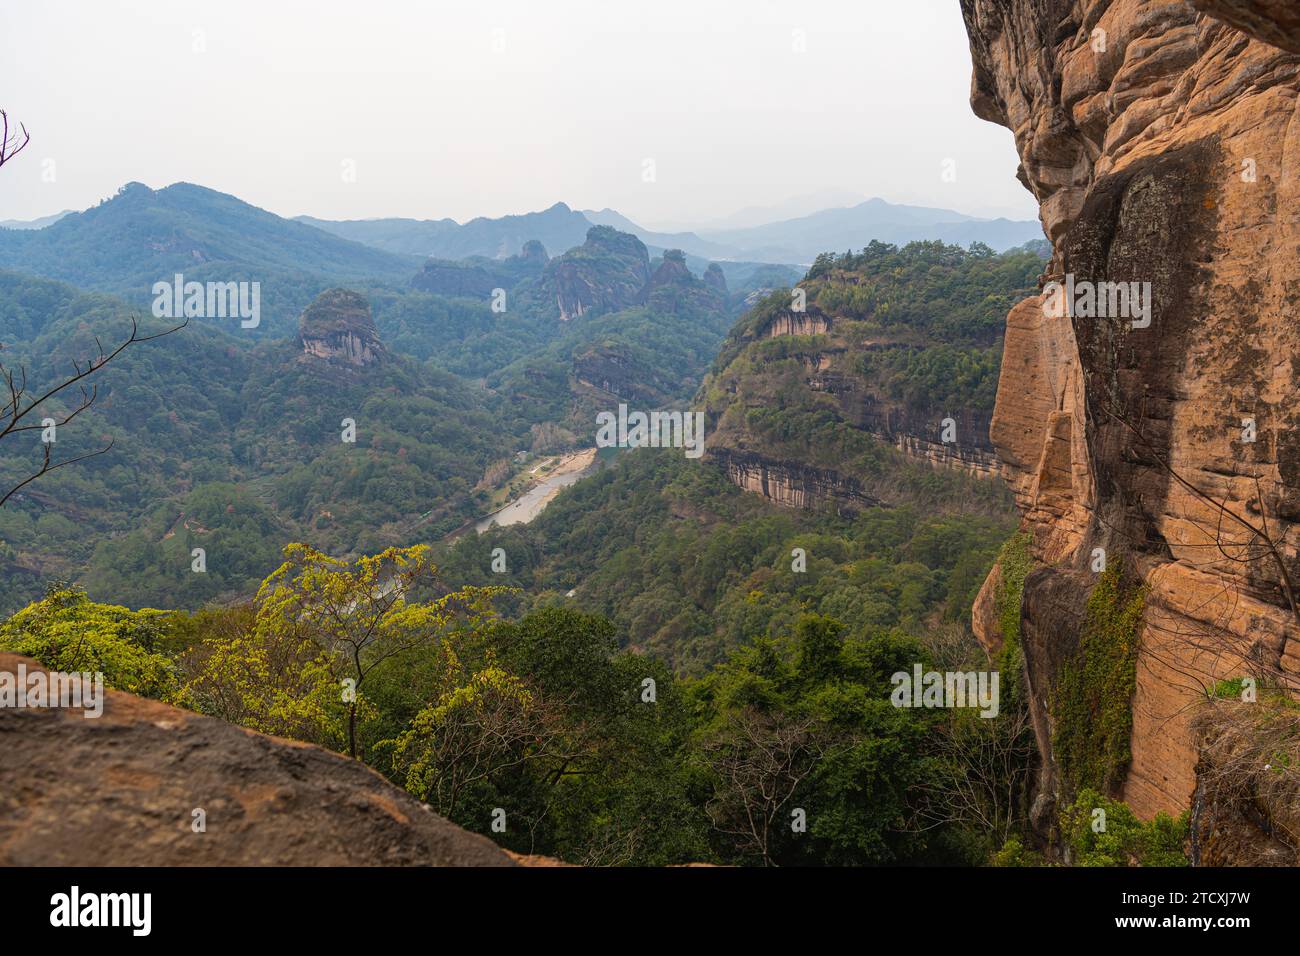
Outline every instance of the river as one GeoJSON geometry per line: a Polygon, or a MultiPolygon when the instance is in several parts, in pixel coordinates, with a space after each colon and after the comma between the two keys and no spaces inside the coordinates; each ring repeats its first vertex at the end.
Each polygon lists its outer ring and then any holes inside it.
{"type": "Polygon", "coordinates": [[[587,452],[572,456],[564,461],[557,472],[542,479],[522,495],[499,510],[479,520],[475,525],[475,531],[480,533],[486,530],[494,523],[502,527],[532,521],[562,489],[573,484],[593,471],[597,466],[594,448],[587,452]]]}

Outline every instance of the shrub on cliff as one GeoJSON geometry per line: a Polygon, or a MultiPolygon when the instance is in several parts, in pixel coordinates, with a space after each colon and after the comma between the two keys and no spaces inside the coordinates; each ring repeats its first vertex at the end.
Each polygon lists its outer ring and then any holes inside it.
{"type": "Polygon", "coordinates": [[[1061,829],[1077,866],[1134,866],[1163,867],[1188,865],[1182,849],[1187,834],[1188,818],[1186,812],[1175,819],[1162,812],[1149,822],[1140,821],[1125,803],[1109,799],[1091,788],[1085,788],[1061,815],[1061,829]]]}
{"type": "Polygon", "coordinates": [[[1069,790],[1093,789],[1110,792],[1121,780],[1131,758],[1132,700],[1136,687],[1136,666],[1145,589],[1124,587],[1122,562],[1116,560],[1103,572],[1088,601],[1084,630],[1076,657],[1062,669],[1051,707],[1056,725],[1052,746],[1069,790]]]}
{"type": "Polygon", "coordinates": [[[1001,574],[1001,584],[996,599],[999,629],[1003,639],[1003,647],[998,661],[1004,689],[1017,700],[1021,700],[1023,657],[1020,634],[1020,619],[1025,579],[1034,564],[1030,549],[1031,539],[1027,532],[1017,532],[1003,546],[997,561],[1001,574]]]}
{"type": "Polygon", "coordinates": [[[1220,865],[1226,858],[1254,865],[1274,865],[1285,860],[1300,861],[1300,703],[1285,690],[1262,681],[1248,692],[1242,679],[1221,681],[1194,719],[1199,755],[1197,770],[1198,797],[1204,813],[1197,817],[1203,862],[1220,865]],[[1229,850],[1240,832],[1250,834],[1248,845],[1229,850]],[[1243,818],[1253,825],[1243,828],[1223,825],[1223,821],[1243,818]]]}

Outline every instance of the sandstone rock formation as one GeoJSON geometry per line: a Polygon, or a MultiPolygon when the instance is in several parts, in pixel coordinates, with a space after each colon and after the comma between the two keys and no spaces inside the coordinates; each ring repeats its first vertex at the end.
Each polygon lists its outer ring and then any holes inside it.
{"type": "Polygon", "coordinates": [[[1300,7],[1290,0],[1193,0],[1194,6],[1222,21],[1237,27],[1249,35],[1290,52],[1300,53],[1300,7]]]}
{"type": "Polygon", "coordinates": [[[657,367],[640,360],[621,344],[601,342],[576,350],[573,356],[573,376],[577,385],[590,393],[591,400],[603,407],[622,401],[654,408],[670,403],[672,395],[681,390],[684,384],[674,369],[657,367]]]}
{"type": "MultiPolygon", "coordinates": [[[[457,828],[362,764],[314,746],[263,735],[154,701],[109,690],[101,717],[87,719],[78,709],[3,708],[0,717],[0,865],[80,865],[103,866],[168,865],[343,865],[510,866],[514,862],[488,839],[457,828]],[[205,832],[194,832],[195,809],[206,812],[205,832]]],[[[0,670],[15,674],[21,662],[29,674],[45,669],[31,659],[0,653],[0,670]]]]}
{"type": "Polygon", "coordinates": [[[710,450],[710,455],[733,483],[742,488],[760,495],[775,504],[790,508],[809,509],[825,503],[832,503],[841,511],[857,509],[881,503],[865,492],[856,480],[830,469],[817,469],[800,462],[775,459],[759,454],[721,448],[710,450]]]}
{"type": "Polygon", "coordinates": [[[681,315],[690,311],[720,313],[726,309],[725,296],[713,286],[691,273],[687,265],[685,255],[681,250],[666,250],[661,262],[637,297],[637,302],[658,311],[670,311],[681,315]]]}
{"type": "MultiPolygon", "coordinates": [[[[1300,56],[1300,18],[1289,0],[962,0],[974,67],[971,101],[977,115],[1011,129],[1021,158],[1020,178],[1036,197],[1054,252],[1046,281],[1151,283],[1151,320],[1089,317],[1077,301],[1065,319],[1046,316],[1038,298],[1017,305],[1008,318],[1001,386],[990,431],[1041,564],[1026,580],[1022,634],[1043,766],[1039,810],[1060,796],[1049,705],[1063,650],[1072,644],[1091,583],[1093,548],[1120,557],[1148,589],[1133,711],[1132,759],[1121,796],[1143,817],[1188,809],[1196,786],[1197,747],[1191,717],[1217,680],[1250,675],[1300,688],[1300,618],[1295,609],[1300,533],[1300,329],[1294,319],[1300,296],[1300,56]]],[[[997,645],[996,618],[980,613],[975,624],[986,647],[997,645]]]]}
{"type": "Polygon", "coordinates": [[[299,340],[304,354],[356,366],[366,366],[380,360],[386,353],[373,322],[368,301],[360,294],[344,289],[332,289],[321,293],[304,311],[300,319],[299,340]]]}
{"type": "Polygon", "coordinates": [[[703,275],[702,279],[704,283],[723,296],[727,296],[728,290],[725,276],[720,266],[716,263],[710,263],[703,275]]]}
{"type": "MultiPolygon", "coordinates": [[[[632,288],[648,265],[644,246],[633,236],[600,227],[592,229],[587,245],[553,261],[558,268],[543,280],[543,285],[569,274],[575,291],[573,300],[561,299],[561,318],[571,306],[570,318],[632,308],[646,310],[630,321],[642,321],[648,312],[654,321],[682,320],[682,324],[707,329],[723,328],[726,321],[726,299],[690,271],[681,250],[667,250],[658,266],[636,290],[632,288]]],[[[576,385],[575,425],[591,421],[591,416],[620,401],[661,409],[678,402],[693,389],[697,381],[692,370],[674,362],[664,362],[658,354],[620,335],[595,335],[572,351],[572,380],[576,385]]],[[[612,332],[621,322],[621,317],[610,317],[603,326],[612,332]]]]}
{"type": "Polygon", "coordinates": [[[637,237],[606,226],[595,226],[590,229],[585,244],[548,261],[538,284],[538,295],[556,310],[562,322],[584,315],[617,310],[634,304],[650,279],[649,256],[645,246],[637,237]]]}
{"type": "Polygon", "coordinates": [[[686,264],[685,255],[681,250],[674,249],[665,251],[659,266],[652,274],[646,290],[643,290],[643,295],[648,289],[663,285],[671,284],[688,279],[691,275],[686,264]]]}
{"type": "Polygon", "coordinates": [[[524,243],[519,254],[512,258],[540,269],[548,263],[550,258],[543,243],[535,239],[531,239],[524,243]]]}
{"type": "Polygon", "coordinates": [[[438,295],[462,297],[487,297],[498,287],[508,288],[509,281],[501,275],[493,272],[481,265],[471,265],[439,259],[429,259],[411,282],[412,288],[438,295]]]}
{"type": "Polygon", "coordinates": [[[826,334],[831,330],[831,318],[814,305],[799,312],[786,310],[776,315],[762,332],[768,337],[826,334]]]}
{"type": "MultiPolygon", "coordinates": [[[[900,481],[900,469],[923,475],[916,465],[988,478],[997,474],[998,460],[989,434],[990,396],[974,401],[949,402],[927,389],[903,390],[889,380],[888,371],[922,364],[940,349],[961,350],[966,358],[994,349],[996,338],[984,329],[984,340],[964,338],[957,344],[929,330],[934,313],[951,311],[954,302],[935,303],[911,288],[898,292],[910,312],[897,324],[888,320],[893,290],[881,284],[881,272],[892,276],[896,270],[869,264],[853,268],[829,268],[801,282],[802,302],[789,291],[755,304],[731,334],[700,391],[711,428],[706,454],[720,465],[732,482],[785,507],[812,509],[828,504],[840,511],[852,511],[868,505],[899,502],[910,493],[907,475],[900,481]],[[826,290],[863,289],[878,297],[866,306],[822,306],[819,296],[826,290]],[[901,455],[881,456],[881,444],[894,447],[901,455]]],[[[1027,271],[1014,295],[1029,292],[1040,260],[1031,257],[1019,267],[1027,271]]]]}

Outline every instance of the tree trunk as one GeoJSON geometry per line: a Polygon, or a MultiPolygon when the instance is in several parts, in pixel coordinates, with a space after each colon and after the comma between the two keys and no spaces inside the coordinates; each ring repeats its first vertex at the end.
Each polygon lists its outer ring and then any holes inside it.
{"type": "Polygon", "coordinates": [[[354,701],[349,707],[348,730],[350,757],[355,760],[357,756],[356,749],[356,736],[355,732],[356,718],[356,705],[354,701]]]}

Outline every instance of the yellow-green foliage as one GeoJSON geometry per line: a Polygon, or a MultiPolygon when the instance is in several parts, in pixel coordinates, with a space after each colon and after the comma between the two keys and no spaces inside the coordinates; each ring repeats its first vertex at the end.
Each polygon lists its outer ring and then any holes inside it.
{"type": "Polygon", "coordinates": [[[1125,590],[1122,585],[1122,563],[1116,560],[1101,576],[1088,601],[1084,630],[1076,657],[1062,668],[1052,705],[1055,727],[1053,749],[1069,790],[1094,789],[1107,792],[1119,783],[1131,759],[1130,742],[1132,726],[1131,702],[1136,688],[1136,665],[1145,588],[1125,590]]]}
{"type": "Polygon", "coordinates": [[[1014,837],[1008,839],[1001,849],[994,854],[990,860],[990,865],[996,867],[1032,867],[1045,866],[1046,863],[1041,853],[1026,848],[1020,838],[1014,837]]]}
{"type": "Polygon", "coordinates": [[[436,570],[426,559],[427,547],[395,548],[349,561],[334,558],[298,542],[284,548],[285,562],[263,582],[254,600],[255,614],[251,628],[212,644],[192,680],[184,687],[183,702],[201,711],[261,731],[334,745],[346,737],[351,752],[356,750],[356,723],[375,712],[363,695],[364,681],[382,662],[427,646],[457,619],[478,623],[491,615],[490,601],[500,588],[463,588],[426,602],[412,600],[417,589],[428,584],[436,570]]]}
{"type": "Polygon", "coordinates": [[[52,588],[44,599],[30,604],[0,624],[0,649],[26,655],[55,671],[102,673],[107,686],[148,697],[170,700],[178,687],[178,670],[169,658],[153,651],[154,646],[164,644],[174,616],[171,612],[148,609],[133,611],[125,607],[91,602],[82,591],[68,587],[52,588]]]}
{"type": "Polygon", "coordinates": [[[1091,788],[1084,788],[1073,803],[1061,813],[1061,829],[1074,855],[1074,864],[1081,866],[1145,866],[1160,867],[1188,865],[1183,849],[1188,827],[1188,814],[1184,813],[1175,819],[1162,812],[1149,822],[1141,822],[1125,803],[1109,799],[1091,788]]]}
{"type": "Polygon", "coordinates": [[[408,791],[450,816],[468,790],[487,783],[494,775],[536,759],[546,751],[546,709],[525,682],[491,661],[475,672],[462,664],[454,649],[445,643],[436,650],[443,662],[434,700],[414,717],[408,729],[396,738],[378,743],[377,750],[392,750],[392,766],[408,791]]]}
{"type": "Polygon", "coordinates": [[[307,636],[259,623],[255,629],[207,644],[197,670],[178,696],[179,704],[257,731],[336,747],[342,739],[342,712],[339,685],[324,651],[307,636]]]}

